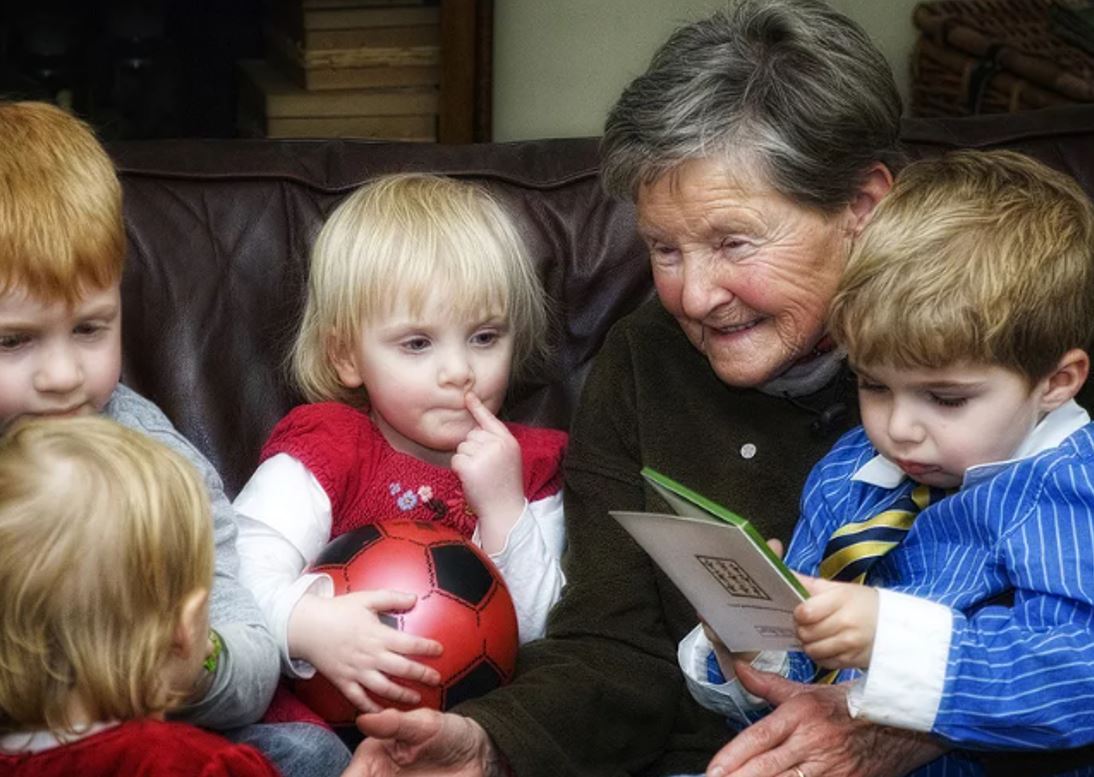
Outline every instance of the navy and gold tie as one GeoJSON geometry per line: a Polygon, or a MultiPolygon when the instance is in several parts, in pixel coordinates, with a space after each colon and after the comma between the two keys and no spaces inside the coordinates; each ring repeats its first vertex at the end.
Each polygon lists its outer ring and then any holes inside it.
{"type": "Polygon", "coordinates": [[[819,576],[829,580],[862,583],[873,564],[902,541],[911,527],[918,513],[930,504],[945,495],[944,491],[920,484],[889,508],[864,521],[846,524],[833,532],[825,548],[822,561],[819,568],[819,576]]]}
{"type": "MultiPolygon", "coordinates": [[[[866,520],[847,524],[833,532],[825,548],[819,571],[819,577],[836,581],[862,583],[875,563],[904,539],[919,513],[929,505],[945,496],[947,492],[920,483],[889,508],[866,520]]],[[[834,682],[840,671],[819,668],[813,682],[824,684],[834,682]]]]}

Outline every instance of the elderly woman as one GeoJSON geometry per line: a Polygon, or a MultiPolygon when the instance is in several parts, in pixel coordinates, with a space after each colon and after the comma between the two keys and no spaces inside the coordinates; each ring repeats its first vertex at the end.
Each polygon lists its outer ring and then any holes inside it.
{"type": "MultiPolygon", "coordinates": [[[[634,200],[658,296],[613,327],[588,378],[573,426],[566,467],[567,587],[550,620],[547,638],[525,646],[514,683],[458,708],[458,714],[384,712],[361,720],[368,735],[351,768],[352,774],[391,774],[397,762],[429,774],[577,775],[666,774],[701,771],[730,736],[721,718],[693,703],[676,662],[676,644],[697,622],[693,608],[608,514],[609,510],[659,510],[665,507],[638,477],[643,464],[655,468],[748,516],[768,536],[787,538],[797,516],[800,491],[809,469],[856,419],[854,393],[839,357],[823,336],[826,311],[851,244],[892,183],[901,105],[885,59],[855,24],[816,0],[747,0],[731,10],[681,28],[657,52],[647,72],[628,86],[608,118],[603,140],[603,179],[609,191],[634,200]]],[[[770,716],[730,744],[719,760],[728,773],[753,776],[898,775],[940,754],[928,741],[850,720],[840,687],[794,686],[775,677],[742,673],[743,680],[781,706],[770,716]]]]}

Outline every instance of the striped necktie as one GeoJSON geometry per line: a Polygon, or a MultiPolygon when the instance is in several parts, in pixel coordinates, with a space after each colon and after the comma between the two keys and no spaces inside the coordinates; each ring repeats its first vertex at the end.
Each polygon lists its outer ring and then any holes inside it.
{"type": "MultiPolygon", "coordinates": [[[[947,491],[920,484],[890,507],[867,520],[846,524],[833,532],[826,546],[819,570],[819,576],[831,580],[856,583],[863,583],[874,564],[903,540],[919,513],[930,504],[946,496],[947,491]]],[[[838,678],[839,670],[828,670],[819,667],[813,681],[819,684],[831,684],[838,678]]]]}
{"type": "Polygon", "coordinates": [[[920,484],[890,507],[867,520],[846,524],[833,532],[825,548],[822,561],[819,568],[819,577],[835,581],[862,583],[873,565],[903,540],[919,512],[945,495],[945,491],[920,484]]]}

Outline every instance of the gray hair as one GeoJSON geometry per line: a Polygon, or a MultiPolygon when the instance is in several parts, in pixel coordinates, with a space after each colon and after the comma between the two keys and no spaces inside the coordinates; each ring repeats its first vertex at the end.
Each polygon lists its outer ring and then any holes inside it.
{"type": "Polygon", "coordinates": [[[883,162],[895,170],[901,162],[898,147],[901,101],[888,63],[859,26],[819,0],[743,0],[730,8],[677,29],[655,54],[648,69],[625,89],[608,116],[601,145],[603,184],[610,194],[633,199],[640,185],[651,183],[686,160],[713,157],[756,162],[777,191],[801,204],[832,212],[851,201],[872,164],[883,162]]]}

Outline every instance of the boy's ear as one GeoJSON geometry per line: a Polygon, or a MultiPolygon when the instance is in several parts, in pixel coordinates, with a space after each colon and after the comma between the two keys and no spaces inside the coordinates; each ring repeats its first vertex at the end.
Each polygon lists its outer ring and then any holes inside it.
{"type": "Polygon", "coordinates": [[[204,654],[209,636],[208,623],[206,612],[209,594],[208,589],[198,588],[187,595],[183,602],[173,636],[172,645],[175,654],[184,659],[191,657],[195,650],[204,654]]]}
{"type": "Polygon", "coordinates": [[[882,163],[878,162],[868,171],[864,180],[850,205],[851,225],[851,235],[857,238],[870,219],[876,207],[892,188],[894,181],[892,173],[887,166],[882,163]]]}
{"type": "Polygon", "coordinates": [[[327,337],[327,355],[342,385],[347,388],[359,388],[364,384],[355,359],[348,348],[331,332],[327,337]]]}
{"type": "Polygon", "coordinates": [[[1042,381],[1043,391],[1041,398],[1041,406],[1046,412],[1054,410],[1075,397],[1086,381],[1090,367],[1090,359],[1085,350],[1075,348],[1068,351],[1062,356],[1052,372],[1042,381]]]}

